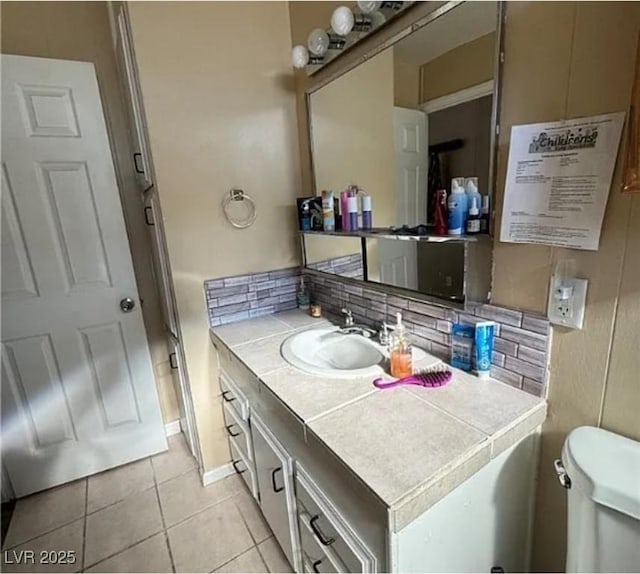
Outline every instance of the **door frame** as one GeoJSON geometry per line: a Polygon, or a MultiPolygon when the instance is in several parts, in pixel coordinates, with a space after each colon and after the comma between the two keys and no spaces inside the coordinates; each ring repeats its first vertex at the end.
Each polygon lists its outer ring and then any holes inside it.
{"type": "Polygon", "coordinates": [[[494,95],[495,83],[493,79],[437,98],[426,101],[419,106],[427,115],[427,119],[429,114],[490,95],[494,95]]]}

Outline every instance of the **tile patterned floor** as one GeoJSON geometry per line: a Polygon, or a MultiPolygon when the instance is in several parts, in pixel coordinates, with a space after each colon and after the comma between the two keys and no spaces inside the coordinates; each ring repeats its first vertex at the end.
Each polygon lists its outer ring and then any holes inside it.
{"type": "Polygon", "coordinates": [[[293,572],[243,482],[237,476],[231,476],[206,487],[202,486],[195,460],[190,455],[181,434],[170,438],[168,452],[55,488],[17,501],[3,548],[1,570],[9,572],[293,572]],[[15,564],[16,557],[24,550],[34,551],[37,559],[40,551],[74,550],[77,560],[73,565],[15,564]]]}

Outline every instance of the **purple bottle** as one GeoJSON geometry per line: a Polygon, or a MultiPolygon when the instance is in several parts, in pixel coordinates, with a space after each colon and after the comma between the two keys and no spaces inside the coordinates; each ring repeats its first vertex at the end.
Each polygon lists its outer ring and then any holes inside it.
{"type": "Polygon", "coordinates": [[[348,204],[349,226],[350,231],[357,231],[359,226],[358,225],[358,204],[356,195],[352,192],[349,192],[348,204]]]}
{"type": "Polygon", "coordinates": [[[348,204],[349,192],[345,190],[341,192],[340,197],[340,209],[342,225],[342,231],[350,231],[349,221],[348,204]]]}
{"type": "Polygon", "coordinates": [[[364,230],[368,230],[372,228],[372,200],[371,196],[367,195],[363,195],[362,200],[362,227],[364,230]]]}

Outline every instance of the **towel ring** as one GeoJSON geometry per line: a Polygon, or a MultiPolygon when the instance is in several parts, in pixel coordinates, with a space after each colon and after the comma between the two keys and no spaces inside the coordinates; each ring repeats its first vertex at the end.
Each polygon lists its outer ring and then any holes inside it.
{"type": "Polygon", "coordinates": [[[250,227],[255,221],[257,216],[255,203],[252,198],[241,189],[231,189],[223,200],[222,205],[224,213],[226,218],[232,226],[238,229],[242,229],[250,227]],[[228,214],[228,207],[232,201],[246,201],[248,204],[250,213],[246,219],[238,221],[228,214]]]}

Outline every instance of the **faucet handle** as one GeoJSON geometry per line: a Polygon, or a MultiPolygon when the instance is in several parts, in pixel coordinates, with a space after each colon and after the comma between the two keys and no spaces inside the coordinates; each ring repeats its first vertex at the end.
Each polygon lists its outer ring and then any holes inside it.
{"type": "Polygon", "coordinates": [[[342,313],[346,315],[345,320],[345,326],[353,326],[354,322],[351,309],[346,308],[342,308],[342,313]]]}
{"type": "Polygon", "coordinates": [[[384,321],[380,322],[380,328],[378,334],[379,343],[386,346],[389,342],[389,336],[390,336],[389,332],[394,330],[392,325],[389,324],[384,321]]]}

